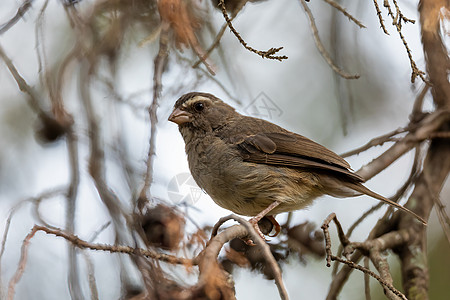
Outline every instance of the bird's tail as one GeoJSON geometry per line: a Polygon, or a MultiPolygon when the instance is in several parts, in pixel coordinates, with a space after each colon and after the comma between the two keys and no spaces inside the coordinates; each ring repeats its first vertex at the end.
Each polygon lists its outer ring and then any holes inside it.
{"type": "Polygon", "coordinates": [[[372,191],[363,185],[359,183],[349,183],[348,186],[349,187],[354,190],[363,194],[365,194],[383,202],[401,210],[410,214],[419,220],[425,225],[427,225],[427,222],[421,217],[412,211],[395,202],[392,201],[372,191]]]}

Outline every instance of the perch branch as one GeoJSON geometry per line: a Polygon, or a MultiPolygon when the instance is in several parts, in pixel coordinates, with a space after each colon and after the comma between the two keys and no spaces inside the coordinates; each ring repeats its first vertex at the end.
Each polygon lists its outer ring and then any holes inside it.
{"type": "MultiPolygon", "coordinates": [[[[250,223],[244,219],[238,216],[233,214],[226,217],[221,218],[215,225],[212,232],[213,237],[209,243],[207,247],[208,251],[213,251],[215,258],[223,245],[220,241],[226,240],[222,237],[218,238],[217,232],[220,226],[225,222],[232,219],[236,221],[242,225],[242,227],[238,227],[234,226],[230,228],[236,228],[236,232],[232,234],[229,232],[225,233],[227,237],[232,237],[225,241],[225,242],[230,240],[236,237],[244,237],[249,235],[256,244],[262,249],[264,257],[271,268],[273,272],[275,280],[281,299],[289,299],[288,295],[282,279],[281,271],[279,266],[272,254],[269,246],[259,235],[250,223]],[[210,246],[212,242],[216,246],[210,246]],[[219,242],[215,240],[217,238],[219,242]]],[[[231,231],[229,227],[224,231],[231,231]]]]}

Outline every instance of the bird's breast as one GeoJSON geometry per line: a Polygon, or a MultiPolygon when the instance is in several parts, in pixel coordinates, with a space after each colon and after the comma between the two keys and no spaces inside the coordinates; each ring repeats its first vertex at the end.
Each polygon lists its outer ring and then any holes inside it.
{"type": "Polygon", "coordinates": [[[248,162],[244,162],[237,149],[221,140],[205,138],[200,143],[187,145],[186,149],[191,173],[198,185],[220,206],[238,214],[252,216],[256,215],[276,200],[283,202],[274,213],[289,211],[301,208],[307,205],[316,197],[320,195],[320,188],[316,179],[311,173],[286,168],[248,162]]]}

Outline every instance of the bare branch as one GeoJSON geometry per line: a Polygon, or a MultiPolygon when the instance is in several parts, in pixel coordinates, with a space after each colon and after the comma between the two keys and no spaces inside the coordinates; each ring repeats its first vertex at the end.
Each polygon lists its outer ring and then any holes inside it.
{"type": "Polygon", "coordinates": [[[345,158],[345,157],[349,157],[358,154],[376,146],[380,146],[387,142],[394,141],[393,137],[399,134],[406,132],[408,130],[405,128],[399,128],[389,133],[388,133],[372,139],[366,144],[353,150],[352,150],[339,155],[345,158]]]}
{"type": "Polygon", "coordinates": [[[331,0],[323,0],[327,3],[341,12],[352,21],[361,28],[367,28],[363,24],[352,15],[346,11],[347,10],[340,5],[340,4],[335,1],[331,0]]]}
{"type": "Polygon", "coordinates": [[[133,254],[137,254],[154,259],[171,264],[177,264],[189,266],[197,265],[196,261],[192,259],[182,258],[171,255],[156,252],[140,248],[135,248],[127,246],[117,245],[111,245],[87,242],[81,239],[77,236],[73,234],[64,231],[60,229],[56,229],[48,228],[43,226],[35,225],[31,232],[43,231],[47,234],[52,235],[63,238],[75,246],[81,249],[88,249],[92,250],[108,252],[113,253],[133,254]]]}
{"type": "Polygon", "coordinates": [[[418,142],[430,138],[431,134],[440,129],[442,125],[450,119],[450,112],[443,110],[438,110],[426,116],[420,123],[416,124],[414,129],[402,139],[396,143],[390,148],[368,164],[356,172],[366,180],[368,180],[380,172],[393,163],[393,162],[416,146],[418,142]]]}
{"type": "Polygon", "coordinates": [[[38,114],[47,115],[41,107],[41,106],[38,94],[35,91],[25,80],[19,73],[11,60],[6,54],[2,46],[0,44],[0,57],[3,59],[15,80],[20,90],[28,95],[28,102],[31,108],[38,114]]]}
{"type": "Polygon", "coordinates": [[[224,0],[219,0],[219,5],[221,6],[223,15],[231,31],[237,38],[242,45],[248,50],[252,52],[257,54],[263,58],[273,59],[276,60],[281,61],[288,58],[287,56],[281,56],[273,55],[283,49],[283,47],[276,48],[272,48],[266,51],[263,51],[257,50],[247,45],[247,44],[233,26],[230,18],[226,10],[224,0]]]}
{"type": "Polygon", "coordinates": [[[252,239],[262,250],[265,258],[267,262],[270,266],[273,272],[276,284],[281,297],[281,299],[289,299],[288,295],[282,279],[281,271],[279,266],[272,254],[269,246],[259,235],[250,223],[244,219],[236,215],[231,215],[221,218],[215,225],[212,234],[213,237],[207,247],[208,250],[204,252],[209,251],[213,252],[215,258],[216,257],[224,243],[234,238],[239,237],[244,237],[250,235],[252,239]],[[240,223],[244,227],[241,229],[235,226],[228,228],[223,232],[231,231],[231,228],[235,228],[236,232],[231,234],[230,232],[224,233],[225,239],[222,235],[219,239],[219,235],[215,236],[219,227],[225,222],[232,219],[240,223]],[[215,246],[210,246],[214,243],[215,246]]]}
{"type": "Polygon", "coordinates": [[[381,11],[378,4],[377,0],[373,0],[374,4],[377,14],[377,15],[379,19],[380,25],[383,31],[386,35],[390,35],[389,34],[384,24],[384,22],[381,11]]]}
{"type": "Polygon", "coordinates": [[[25,0],[19,8],[17,12],[14,17],[13,17],[8,21],[0,26],[0,35],[6,32],[19,21],[32,5],[33,0],[25,0]]]}
{"type": "Polygon", "coordinates": [[[162,85],[162,75],[167,62],[168,54],[169,24],[163,22],[161,29],[159,51],[154,60],[153,90],[153,100],[148,110],[150,121],[150,130],[149,147],[146,165],[146,173],[144,181],[144,185],[140,193],[137,205],[139,210],[142,210],[149,201],[147,194],[153,181],[153,158],[155,154],[156,128],[157,120],[157,116],[156,112],[159,104],[158,102],[161,95],[162,85]]]}
{"type": "MultiPolygon", "coordinates": [[[[350,243],[345,236],[342,228],[334,213],[332,213],[327,217],[322,226],[325,238],[325,243],[327,258],[327,266],[330,267],[331,266],[330,261],[337,261],[342,263],[353,269],[359,270],[366,274],[371,276],[380,282],[381,285],[386,288],[395,295],[400,297],[405,300],[407,300],[407,298],[391,284],[393,283],[378,275],[366,268],[357,264],[353,261],[348,259],[344,259],[333,255],[331,251],[331,239],[328,228],[331,221],[334,221],[337,227],[340,239],[344,246],[350,243]]],[[[353,247],[359,248],[354,243],[349,244],[353,247]]],[[[335,299],[329,295],[327,299],[335,299]]]]}
{"type": "MultiPolygon", "coordinates": [[[[217,34],[217,35],[210,47],[207,49],[203,57],[203,59],[206,59],[211,53],[220,43],[220,41],[228,25],[225,23],[221,28],[217,34]]],[[[199,60],[195,62],[192,66],[192,68],[197,68],[202,61],[200,58],[199,60]]],[[[230,19],[231,22],[234,18],[234,17],[230,19]]]]}
{"type": "Polygon", "coordinates": [[[21,278],[25,270],[27,260],[28,256],[28,247],[31,239],[34,235],[36,233],[37,229],[33,228],[31,232],[27,235],[23,242],[21,249],[21,256],[20,258],[18,267],[15,273],[11,279],[8,286],[8,290],[7,299],[9,300],[13,300],[15,292],[15,287],[21,278]]]}
{"type": "MultiPolygon", "coordinates": [[[[367,300],[371,300],[370,289],[370,277],[368,274],[364,273],[364,281],[365,299],[367,300]]],[[[364,266],[366,269],[370,269],[369,263],[369,259],[370,258],[366,257],[364,259],[364,266]]]]}
{"type": "Polygon", "coordinates": [[[317,47],[320,53],[325,60],[328,64],[337,74],[346,79],[356,79],[360,77],[358,74],[352,75],[339,68],[339,67],[335,65],[327,51],[326,51],[324,46],[321,41],[319,36],[317,27],[315,23],[314,17],[305,0],[299,0],[304,10],[310,21],[310,25],[314,38],[317,47]]]}
{"type": "Polygon", "coordinates": [[[91,300],[97,300],[99,299],[98,295],[98,291],[94,272],[94,265],[91,259],[87,253],[83,251],[83,255],[85,259],[87,267],[88,279],[90,289],[91,293],[91,300]]]}
{"type": "Polygon", "coordinates": [[[384,0],[384,7],[386,7],[388,11],[388,15],[390,15],[392,19],[393,23],[391,23],[395,26],[405,48],[409,59],[412,71],[411,78],[411,82],[414,83],[417,76],[419,76],[425,83],[429,82],[424,77],[425,73],[418,68],[412,56],[412,54],[407,42],[402,32],[402,26],[401,22],[406,20],[407,22],[414,23],[415,21],[404,17],[401,12],[396,0],[392,0],[396,9],[397,14],[395,16],[391,8],[388,0],[384,0]]]}
{"type": "Polygon", "coordinates": [[[89,131],[89,144],[90,148],[89,159],[89,172],[95,184],[97,190],[103,203],[108,210],[113,222],[116,232],[116,238],[119,238],[120,243],[124,238],[124,219],[128,219],[129,217],[122,206],[120,201],[115,193],[108,185],[105,178],[105,157],[98,120],[95,114],[90,92],[89,90],[91,73],[90,68],[91,66],[85,61],[82,65],[82,70],[80,73],[80,92],[84,107],[89,131]]]}

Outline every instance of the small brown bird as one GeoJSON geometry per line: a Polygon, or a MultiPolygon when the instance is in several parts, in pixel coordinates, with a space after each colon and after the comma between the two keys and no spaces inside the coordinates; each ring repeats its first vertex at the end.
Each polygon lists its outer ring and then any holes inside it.
{"type": "MultiPolygon", "coordinates": [[[[177,124],[184,140],[190,171],[197,184],[220,206],[241,215],[256,216],[250,220],[258,231],[257,222],[266,215],[270,217],[279,213],[301,209],[310,204],[317,197],[326,194],[338,197],[349,197],[365,194],[409,213],[413,215],[423,223],[427,224],[420,216],[398,204],[370,190],[363,185],[364,179],[349,170],[350,166],[343,158],[321,145],[303,136],[293,133],[265,120],[239,114],[234,109],[212,94],[196,92],[192,92],[179,97],[168,120],[177,124]]],[[[273,224],[278,225],[272,217],[273,224]]]]}

